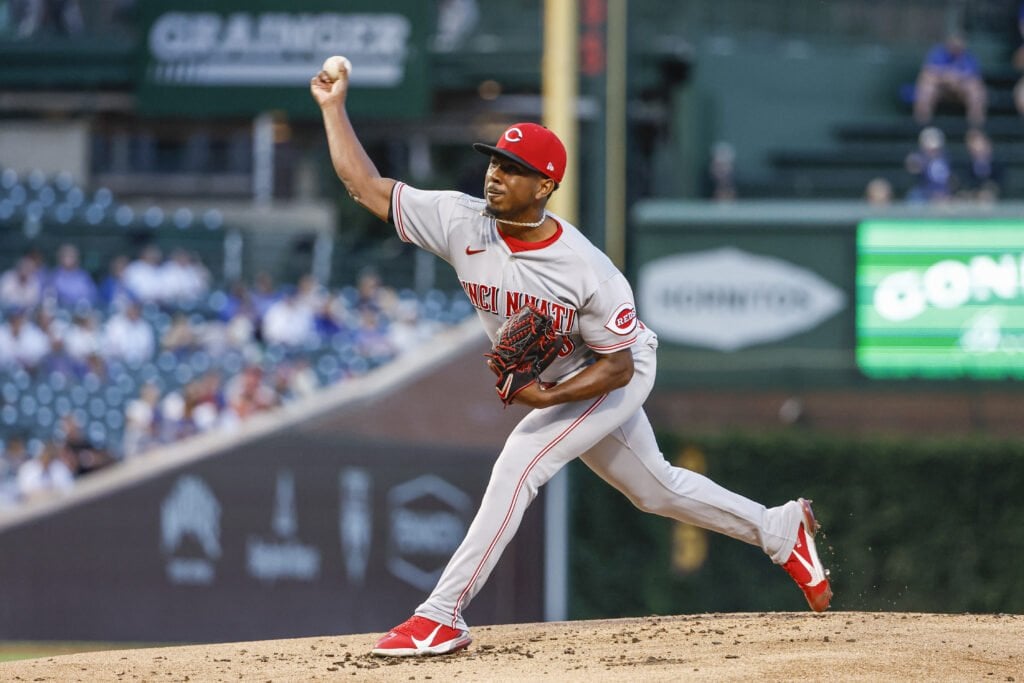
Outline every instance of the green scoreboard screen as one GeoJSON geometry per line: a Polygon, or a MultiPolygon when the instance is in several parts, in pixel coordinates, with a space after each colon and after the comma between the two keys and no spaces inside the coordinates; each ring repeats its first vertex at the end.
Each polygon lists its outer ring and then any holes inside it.
{"type": "Polygon", "coordinates": [[[870,220],[859,223],[857,235],[857,362],[862,373],[873,378],[962,378],[995,379],[1024,377],[1024,221],[974,219],[970,220],[870,220]]]}

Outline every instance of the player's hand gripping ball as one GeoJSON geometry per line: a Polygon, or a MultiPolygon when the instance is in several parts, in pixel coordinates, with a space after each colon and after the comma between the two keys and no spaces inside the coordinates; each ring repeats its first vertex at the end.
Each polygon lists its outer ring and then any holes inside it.
{"type": "Polygon", "coordinates": [[[499,397],[506,406],[510,405],[519,392],[538,381],[541,373],[554,361],[564,342],[563,337],[555,331],[552,320],[529,304],[524,306],[502,324],[498,331],[492,352],[484,355],[490,360],[490,367],[498,376],[496,388],[499,397]]]}
{"type": "Polygon", "coordinates": [[[322,69],[332,81],[336,81],[340,79],[343,70],[351,78],[352,70],[352,65],[349,59],[343,56],[336,55],[326,59],[322,67],[322,69]]]}

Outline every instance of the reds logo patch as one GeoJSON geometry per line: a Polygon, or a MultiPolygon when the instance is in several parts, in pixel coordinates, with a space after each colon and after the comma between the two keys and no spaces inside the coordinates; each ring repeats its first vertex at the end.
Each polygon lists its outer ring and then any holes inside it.
{"type": "Polygon", "coordinates": [[[635,329],[637,322],[637,318],[634,306],[630,303],[620,305],[606,323],[605,327],[615,334],[624,335],[631,333],[635,329]]]}

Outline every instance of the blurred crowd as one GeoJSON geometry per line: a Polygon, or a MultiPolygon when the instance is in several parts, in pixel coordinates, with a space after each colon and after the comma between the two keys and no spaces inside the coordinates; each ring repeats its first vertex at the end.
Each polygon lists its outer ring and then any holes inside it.
{"type": "Polygon", "coordinates": [[[1003,174],[1002,164],[995,158],[992,140],[985,130],[989,98],[980,60],[972,53],[963,34],[952,31],[943,42],[933,46],[925,56],[914,87],[913,102],[913,118],[922,128],[918,136],[918,147],[906,156],[904,168],[915,180],[905,199],[912,203],[946,202],[953,199],[991,203],[1000,197],[1003,174]],[[953,164],[948,152],[946,131],[933,124],[935,108],[943,100],[954,102],[963,108],[967,126],[963,141],[966,157],[961,163],[953,164]]]}
{"type": "MultiPolygon", "coordinates": [[[[913,148],[900,153],[903,168],[870,179],[863,189],[863,199],[873,206],[885,206],[901,200],[911,204],[927,204],[951,202],[971,202],[990,204],[1004,197],[1007,176],[1005,159],[1014,152],[1001,149],[994,141],[989,122],[992,100],[984,73],[986,67],[998,73],[1000,68],[1010,68],[1021,73],[1012,92],[1013,105],[1017,115],[1024,117],[1024,3],[1019,4],[1016,14],[1016,32],[1018,45],[1006,63],[984,63],[971,48],[964,33],[955,29],[926,51],[912,83],[906,83],[899,91],[909,109],[918,136],[913,148]],[[936,117],[937,111],[948,116],[936,117]]],[[[738,198],[736,150],[730,142],[720,139],[709,147],[707,164],[704,169],[703,195],[712,201],[727,202],[738,198]]],[[[997,105],[1009,104],[996,95],[997,105]]],[[[879,165],[892,164],[888,158],[879,165]]]]}
{"type": "MultiPolygon", "coordinates": [[[[944,41],[932,46],[925,55],[913,86],[910,97],[914,122],[920,127],[916,148],[907,153],[902,167],[912,180],[904,198],[910,204],[925,204],[958,201],[989,203],[997,201],[1003,193],[1004,166],[996,154],[992,139],[985,128],[988,119],[989,97],[981,62],[971,50],[964,34],[955,31],[948,34],[944,41]],[[956,158],[950,153],[949,132],[936,123],[935,114],[937,107],[946,101],[962,109],[966,125],[962,140],[964,153],[956,158]]],[[[865,199],[874,206],[889,205],[896,197],[890,178],[878,177],[871,180],[865,189],[865,199]]],[[[1024,38],[1024,22],[1018,22],[1020,33],[1024,38]]],[[[1019,111],[1024,116],[1024,109],[1018,104],[1019,111]]],[[[1024,18],[1024,4],[1019,17],[1024,18]]]]}
{"type": "Polygon", "coordinates": [[[155,246],[146,246],[134,259],[116,256],[103,280],[96,281],[81,266],[75,245],[63,244],[51,268],[38,252],[28,252],[0,276],[0,433],[3,437],[0,461],[0,506],[66,489],[80,475],[197,433],[234,428],[255,414],[314,393],[322,386],[361,374],[402,354],[472,311],[464,297],[433,290],[422,296],[385,286],[374,270],[363,271],[353,285],[330,291],[310,275],[293,284],[280,285],[263,272],[252,281],[215,289],[208,270],[195,255],[179,248],[166,256],[155,246]]]}

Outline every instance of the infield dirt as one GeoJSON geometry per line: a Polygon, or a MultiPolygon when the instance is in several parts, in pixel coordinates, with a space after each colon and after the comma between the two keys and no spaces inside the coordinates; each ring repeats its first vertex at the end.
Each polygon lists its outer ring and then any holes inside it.
{"type": "Polygon", "coordinates": [[[891,681],[1024,681],[1024,615],[960,615],[901,613],[834,612],[821,615],[802,613],[719,614],[474,627],[474,642],[467,650],[452,656],[402,659],[377,658],[367,653],[379,634],[371,634],[84,653],[0,664],[0,680],[9,681],[504,681],[891,681]]]}

